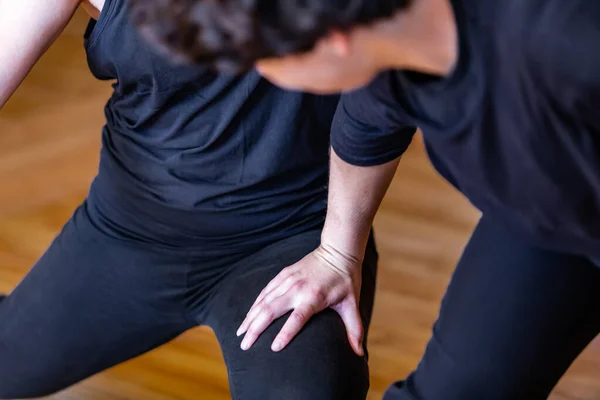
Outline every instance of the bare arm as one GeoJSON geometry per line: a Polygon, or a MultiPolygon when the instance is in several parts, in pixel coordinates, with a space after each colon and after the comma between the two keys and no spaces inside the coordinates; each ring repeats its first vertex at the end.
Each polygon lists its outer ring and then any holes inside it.
{"type": "Polygon", "coordinates": [[[381,165],[365,167],[354,166],[342,160],[332,148],[331,154],[328,210],[324,229],[322,235],[322,246],[326,247],[330,246],[349,257],[353,257],[362,260],[374,218],[397,170],[400,158],[381,165]]]}
{"type": "Polygon", "coordinates": [[[286,268],[272,280],[260,294],[239,329],[238,335],[246,334],[240,347],[247,350],[265,329],[276,319],[293,310],[273,344],[272,349],[278,351],[285,347],[314,314],[328,308],[335,310],[340,316],[345,324],[350,344],[358,355],[364,355],[363,344],[364,331],[359,312],[359,305],[363,262],[367,243],[374,217],[397,169],[401,156],[409,145],[416,130],[395,97],[393,71],[379,75],[368,87],[343,95],[333,121],[331,135],[332,150],[331,155],[328,206],[326,221],[321,237],[321,245],[298,263],[286,268]]]}
{"type": "Polygon", "coordinates": [[[354,350],[361,357],[364,353],[363,344],[364,330],[358,308],[361,286],[362,264],[374,217],[392,180],[399,163],[400,157],[381,165],[365,167],[355,166],[345,162],[332,149],[328,210],[320,247],[299,262],[283,270],[260,294],[238,331],[238,336],[247,333],[241,345],[244,350],[250,348],[263,331],[275,320],[290,310],[294,310],[273,344],[272,349],[278,351],[285,347],[313,315],[327,308],[332,308],[340,315],[347,329],[348,339],[354,350]]]}
{"type": "Polygon", "coordinates": [[[38,60],[62,32],[72,17],[81,0],[0,0],[0,110],[30,71],[38,60]]]}

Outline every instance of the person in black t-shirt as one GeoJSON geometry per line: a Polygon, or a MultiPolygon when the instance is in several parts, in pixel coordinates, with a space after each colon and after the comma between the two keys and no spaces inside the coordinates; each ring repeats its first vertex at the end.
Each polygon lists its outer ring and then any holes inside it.
{"type": "MultiPolygon", "coordinates": [[[[369,324],[374,297],[378,253],[371,238],[362,256],[348,259],[333,250],[323,224],[326,217],[330,126],[340,97],[280,90],[252,70],[242,76],[217,74],[209,70],[176,65],[144,40],[131,22],[126,0],[0,0],[0,109],[22,80],[82,4],[93,18],[84,34],[87,61],[95,78],[112,81],[114,90],[106,105],[99,168],[86,199],[33,267],[10,294],[0,297],[0,399],[30,398],[50,395],[113,366],[151,350],[200,325],[210,326],[217,336],[227,367],[233,400],[365,400],[370,383],[367,359],[361,342],[369,324]],[[328,275],[348,289],[322,306],[332,308],[318,315],[280,355],[269,349],[279,330],[274,326],[246,352],[250,344],[235,333],[262,288],[282,271],[319,269],[334,264],[328,275]],[[359,270],[353,264],[361,264],[364,276],[349,276],[359,270]],[[351,284],[362,277],[362,288],[351,284]]],[[[201,390],[188,398],[205,399],[208,395],[201,390]]]]}
{"type": "MultiPolygon", "coordinates": [[[[389,389],[386,399],[438,400],[545,399],[576,356],[600,331],[600,128],[600,51],[600,3],[586,0],[507,0],[503,1],[449,0],[224,1],[189,0],[177,2],[176,10],[169,1],[133,1],[137,24],[150,36],[190,61],[239,71],[255,64],[264,76],[283,87],[322,93],[345,91],[332,127],[331,198],[327,221],[339,231],[338,250],[349,258],[361,251],[360,247],[389,175],[413,136],[415,126],[421,127],[430,158],[438,171],[484,213],[455,271],[423,359],[413,374],[389,389]]],[[[242,328],[254,328],[266,306],[272,311],[284,302],[289,281],[285,276],[274,279],[265,290],[278,296],[263,295],[242,328]]],[[[321,292],[339,292],[336,285],[322,279],[321,292]]]]}

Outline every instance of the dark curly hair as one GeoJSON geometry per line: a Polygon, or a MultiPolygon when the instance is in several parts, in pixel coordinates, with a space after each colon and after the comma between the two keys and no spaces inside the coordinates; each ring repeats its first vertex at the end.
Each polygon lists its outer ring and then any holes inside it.
{"type": "Polygon", "coordinates": [[[258,59],[281,56],[310,51],[319,40],[333,29],[346,31],[358,25],[364,25],[393,15],[397,10],[407,7],[411,0],[129,0],[133,21],[150,40],[181,60],[198,64],[210,65],[218,70],[241,71],[249,69],[258,59]]]}

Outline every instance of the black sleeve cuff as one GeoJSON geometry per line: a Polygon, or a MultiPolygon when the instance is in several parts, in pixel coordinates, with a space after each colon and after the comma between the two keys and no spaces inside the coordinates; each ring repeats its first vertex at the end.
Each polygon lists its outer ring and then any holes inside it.
{"type": "Polygon", "coordinates": [[[336,154],[344,161],[355,166],[365,167],[381,165],[394,160],[402,156],[409,146],[416,131],[415,127],[406,127],[395,134],[380,141],[377,146],[373,146],[367,150],[364,143],[356,143],[346,142],[342,135],[332,135],[331,140],[331,145],[336,154]]]}
{"type": "Polygon", "coordinates": [[[347,98],[339,104],[332,123],[331,146],[339,157],[347,163],[358,166],[372,166],[384,164],[401,156],[409,146],[416,131],[416,127],[407,124],[396,118],[389,118],[389,111],[383,116],[379,113],[382,109],[371,103],[368,108],[360,107],[364,102],[364,96],[352,99],[347,98]]]}

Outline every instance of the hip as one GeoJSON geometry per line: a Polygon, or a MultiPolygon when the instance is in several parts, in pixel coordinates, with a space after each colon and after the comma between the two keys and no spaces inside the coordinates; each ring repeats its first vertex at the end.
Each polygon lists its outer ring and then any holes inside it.
{"type": "Polygon", "coordinates": [[[215,208],[207,208],[186,210],[174,207],[167,203],[150,197],[138,189],[129,190],[120,186],[99,175],[92,184],[87,202],[91,220],[106,234],[121,239],[171,248],[182,248],[216,253],[245,252],[260,248],[280,240],[308,231],[322,228],[326,213],[326,199],[315,199],[290,205],[277,202],[277,198],[269,200],[271,207],[267,209],[226,210],[215,208]]]}

